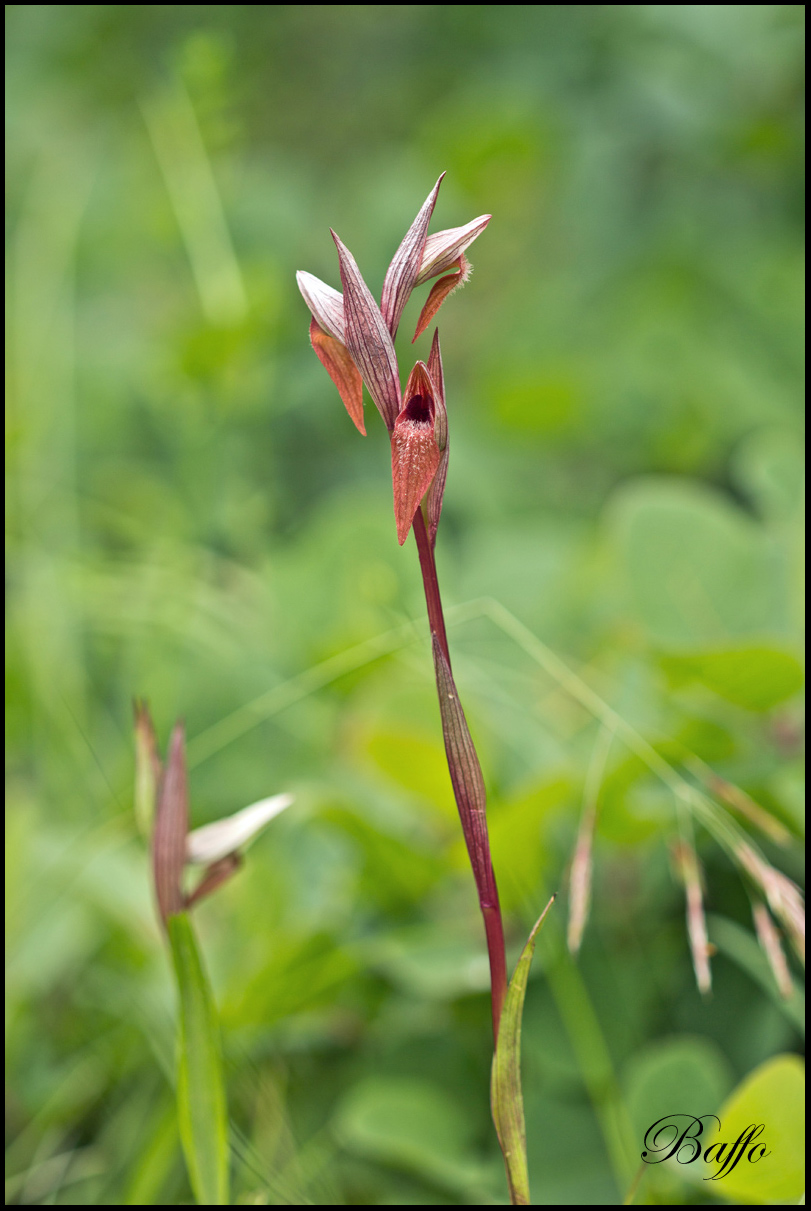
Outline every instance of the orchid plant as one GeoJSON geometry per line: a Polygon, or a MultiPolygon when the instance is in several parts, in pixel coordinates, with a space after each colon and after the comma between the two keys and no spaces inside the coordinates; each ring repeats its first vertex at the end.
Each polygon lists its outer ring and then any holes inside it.
{"type": "Polygon", "coordinates": [[[414,289],[436,278],[418,319],[413,342],[427,328],[443,303],[468,277],[471,269],[464,252],[485,229],[492,216],[483,215],[462,226],[427,234],[443,173],[415,218],[388,267],[379,306],[348,249],[332,231],[338,254],[342,293],[305,271],[297,273],[298,286],[311,313],[310,338],[314,351],[332,379],[354,424],[364,436],[363,391],[366,387],[390,435],[394,511],[398,541],[402,546],[413,528],[424,586],[447,762],[482,913],[490,967],[492,1017],[495,1048],[491,1088],[493,1116],[505,1162],[512,1204],[529,1204],[524,1117],[520,1083],[520,1021],[531,955],[537,933],[549,904],[533,930],[512,979],[508,985],[502,917],[489,847],[484,779],[454,680],[435,562],[435,547],[448,467],[449,431],[439,334],[435,329],[427,362],[416,361],[403,389],[394,343],[403,311],[414,289]]]}
{"type": "Polygon", "coordinates": [[[179,1008],[177,1072],[177,1103],[180,1134],[191,1186],[199,1205],[228,1205],[228,1125],[219,1028],[215,1004],[189,915],[191,909],[230,879],[242,865],[244,849],[270,821],[294,801],[290,794],[278,794],[254,803],[225,818],[189,831],[189,797],[184,725],[177,721],[171,736],[166,764],[160,757],[155,729],[146,703],[135,702],[135,817],[151,848],[154,897],[159,918],[171,950],[179,1008]],[[191,889],[186,888],[186,867],[202,867],[202,874],[191,889]]]}

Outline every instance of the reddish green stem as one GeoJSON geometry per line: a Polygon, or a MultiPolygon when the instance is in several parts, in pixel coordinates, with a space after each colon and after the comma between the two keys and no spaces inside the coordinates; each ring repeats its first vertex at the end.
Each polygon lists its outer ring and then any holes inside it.
{"type": "Polygon", "coordinates": [[[413,522],[413,528],[417,544],[431,632],[436,635],[449,666],[451,666],[446,630],[437,576],[434,554],[427,530],[421,506],[416,511],[413,522]]]}
{"type": "MultiPolygon", "coordinates": [[[[491,995],[494,1041],[498,1036],[499,1024],[507,989],[507,975],[503,924],[494,875],[491,864],[489,885],[492,889],[491,902],[486,902],[480,893],[480,907],[484,922],[489,959],[491,982],[491,995]]],[[[418,550],[431,632],[436,637],[450,668],[450,658],[433,548],[428,534],[422,509],[418,508],[414,516],[413,527],[418,550]]]]}
{"type": "MultiPolygon", "coordinates": [[[[488,949],[491,983],[491,997],[494,1043],[497,1042],[500,1021],[507,990],[507,975],[505,945],[501,912],[497,899],[495,904],[490,906],[481,905],[488,949]]],[[[492,881],[495,885],[495,875],[492,881]]]]}

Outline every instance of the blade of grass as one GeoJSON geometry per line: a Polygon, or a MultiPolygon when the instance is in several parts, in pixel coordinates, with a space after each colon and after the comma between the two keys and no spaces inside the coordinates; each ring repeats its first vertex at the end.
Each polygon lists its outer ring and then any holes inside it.
{"type": "Polygon", "coordinates": [[[202,1205],[228,1205],[228,1129],[219,1028],[212,993],[201,962],[188,914],[180,913],[169,917],[167,924],[179,997],[179,1044],[177,1093],[180,1134],[192,1188],[198,1203],[202,1205]]]}
{"type": "Polygon", "coordinates": [[[646,1165],[644,1161],[639,1167],[631,1183],[631,1185],[622,1205],[632,1205],[635,1199],[641,1181],[646,1169],[646,1165]]]}
{"type": "Polygon", "coordinates": [[[737,854],[742,841],[757,852],[756,846],[727,811],[692,785],[630,724],[612,708],[556,655],[498,601],[492,598],[483,598],[479,603],[481,613],[509,636],[572,697],[604,724],[680,799],[735,862],[739,863],[737,854]]]}
{"type": "Polygon", "coordinates": [[[621,1096],[618,1082],[599,1018],[577,965],[561,937],[555,940],[555,957],[546,964],[545,973],[562,1022],[568,1035],[588,1094],[596,1115],[618,1191],[627,1189],[635,1173],[637,1152],[633,1128],[621,1096]]]}
{"type": "Polygon", "coordinates": [[[248,312],[248,301],[241,270],[235,252],[220,192],[192,102],[182,85],[178,82],[172,88],[142,101],[142,110],[188,256],[204,314],[212,325],[226,325],[240,323],[248,312]]]}
{"type": "Polygon", "coordinates": [[[177,1141],[177,1114],[174,1106],[169,1102],[133,1167],[124,1195],[123,1205],[159,1205],[162,1191],[176,1157],[177,1141]]]}
{"type": "Polygon", "coordinates": [[[336,654],[277,685],[218,721],[190,741],[188,748],[190,768],[194,768],[280,711],[330,684],[341,677],[394,652],[419,636],[413,623],[409,622],[336,654]]]}
{"type": "Polygon", "coordinates": [[[520,1069],[521,1047],[521,1025],[528,977],[538,933],[556,896],[552,896],[532,929],[509,984],[503,1008],[492,1067],[491,1086],[491,1102],[493,1118],[504,1158],[512,1205],[530,1205],[526,1142],[526,1133],[520,1069]]]}
{"type": "Polygon", "coordinates": [[[780,994],[765,956],[753,936],[734,921],[718,914],[709,914],[708,921],[710,940],[728,958],[755,981],[800,1034],[805,1034],[805,997],[797,982],[793,980],[793,993],[791,999],[784,999],[780,994]]]}
{"type": "MultiPolygon", "coordinates": [[[[641,735],[495,598],[480,598],[446,609],[445,616],[448,625],[457,625],[484,617],[516,642],[558,685],[638,756],[659,779],[684,801],[686,805],[730,855],[734,856],[736,845],[747,836],[724,809],[690,783],[641,735]]],[[[365,641],[314,666],[278,685],[214,724],[189,743],[189,766],[193,768],[278,712],[345,675],[399,649],[416,640],[419,634],[416,620],[365,641]]]]}
{"type": "Polygon", "coordinates": [[[9,614],[14,648],[18,647],[27,669],[35,744],[40,751],[34,765],[41,771],[64,742],[80,761],[85,757],[74,720],[85,721],[87,702],[86,661],[82,646],[83,629],[71,566],[79,546],[80,530],[77,490],[76,427],[76,313],[75,268],[82,223],[95,175],[94,156],[75,139],[68,154],[58,133],[51,135],[33,169],[9,247],[8,372],[8,470],[10,539],[9,552],[9,614]]]}

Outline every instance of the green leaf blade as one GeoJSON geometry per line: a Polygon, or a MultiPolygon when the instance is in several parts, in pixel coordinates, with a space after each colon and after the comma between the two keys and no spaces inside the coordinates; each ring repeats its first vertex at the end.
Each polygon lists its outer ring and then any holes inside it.
{"type": "Polygon", "coordinates": [[[525,1122],[520,1069],[522,1016],[528,978],[538,933],[554,900],[554,895],[535,924],[519,959],[509,985],[502,1013],[492,1069],[491,1084],[491,1103],[493,1118],[504,1158],[512,1205],[530,1205],[525,1122]]]}
{"type": "Polygon", "coordinates": [[[188,914],[182,913],[170,916],[167,925],[179,995],[179,1045],[177,1094],[180,1134],[192,1188],[200,1205],[228,1205],[228,1146],[227,1115],[218,1020],[211,990],[200,957],[188,914]]]}
{"type": "Polygon", "coordinates": [[[691,682],[697,682],[732,704],[754,712],[768,712],[800,691],[804,681],[803,669],[794,655],[777,647],[755,644],[749,646],[679,655],[666,655],[661,658],[661,666],[674,687],[691,682]]]}
{"type": "MultiPolygon", "coordinates": [[[[708,1139],[708,1146],[719,1140],[733,1141],[745,1135],[752,1125],[763,1124],[763,1133],[757,1143],[765,1148],[765,1154],[760,1156],[758,1147],[743,1152],[738,1163],[719,1180],[713,1181],[713,1193],[732,1203],[755,1205],[794,1205],[803,1195],[805,1182],[804,1109],[805,1072],[803,1061],[795,1054],[779,1054],[758,1066],[732,1092],[719,1112],[721,1126],[708,1139]]],[[[710,1172],[720,1167],[714,1163],[710,1172]]]]}

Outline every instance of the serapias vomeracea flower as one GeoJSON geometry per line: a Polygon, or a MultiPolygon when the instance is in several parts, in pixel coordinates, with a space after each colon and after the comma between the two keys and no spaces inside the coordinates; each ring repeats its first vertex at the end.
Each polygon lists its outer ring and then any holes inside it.
{"type": "Polygon", "coordinates": [[[447,469],[447,420],[438,336],[435,332],[429,363],[416,362],[402,394],[394,341],[406,302],[415,288],[437,277],[419,317],[414,340],[426,329],[447,297],[468,278],[470,267],[464,252],[484,229],[492,216],[484,215],[463,226],[428,235],[428,229],[443,173],[409,228],[386,273],[379,307],[350,253],[333,231],[339,260],[342,294],[305,271],[297,273],[298,285],[312,315],[310,334],[313,349],[335,384],[356,427],[364,434],[362,387],[364,383],[391,436],[395,516],[400,545],[406,540],[416,511],[424,501],[431,542],[435,539],[447,469]]]}
{"type": "Polygon", "coordinates": [[[145,702],[135,701],[136,770],[136,810],[139,826],[151,842],[154,887],[159,916],[165,926],[170,918],[192,907],[228,880],[242,865],[242,851],[272,819],[293,802],[291,794],[279,794],[250,805],[225,818],[189,831],[189,799],[183,723],[178,722],[172,731],[166,767],[161,760],[150,712],[145,702]],[[184,890],[184,871],[187,866],[203,867],[203,874],[191,891],[184,890]]]}

